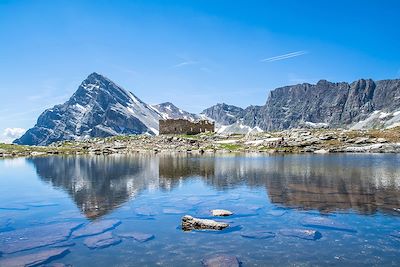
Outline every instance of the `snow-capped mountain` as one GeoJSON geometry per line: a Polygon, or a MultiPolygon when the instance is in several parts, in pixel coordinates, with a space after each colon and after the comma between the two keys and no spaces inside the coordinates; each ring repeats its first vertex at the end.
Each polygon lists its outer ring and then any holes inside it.
{"type": "Polygon", "coordinates": [[[171,103],[169,102],[159,104],[155,105],[151,105],[151,109],[152,107],[156,112],[160,114],[163,119],[177,119],[179,118],[194,121],[200,118],[199,115],[194,114],[183,110],[177,107],[171,103]]]}
{"type": "MultiPolygon", "coordinates": [[[[92,73],[85,79],[70,99],[65,103],[46,110],[40,115],[35,126],[27,131],[22,137],[13,142],[17,144],[32,145],[47,145],[56,141],[81,139],[91,137],[103,137],[117,135],[140,134],[146,133],[153,135],[158,134],[158,120],[164,118],[167,113],[171,118],[175,118],[174,116],[175,112],[166,113],[162,110],[169,110],[164,104],[158,105],[160,110],[145,103],[133,94],[119,86],[107,78],[97,73],[92,73]]],[[[180,113],[178,108],[170,104],[171,110],[177,110],[180,115],[191,113],[184,112],[180,113]]]]}

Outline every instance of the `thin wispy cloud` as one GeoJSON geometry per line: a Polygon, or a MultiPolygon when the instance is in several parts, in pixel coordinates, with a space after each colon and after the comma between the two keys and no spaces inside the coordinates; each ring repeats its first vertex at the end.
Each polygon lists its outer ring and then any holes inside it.
{"type": "Polygon", "coordinates": [[[172,66],[174,68],[178,68],[190,65],[195,65],[199,63],[198,61],[187,60],[172,66]]]}
{"type": "Polygon", "coordinates": [[[285,54],[268,58],[262,59],[261,62],[271,62],[283,60],[292,58],[304,55],[308,53],[307,51],[301,50],[302,51],[298,51],[285,54]]]}

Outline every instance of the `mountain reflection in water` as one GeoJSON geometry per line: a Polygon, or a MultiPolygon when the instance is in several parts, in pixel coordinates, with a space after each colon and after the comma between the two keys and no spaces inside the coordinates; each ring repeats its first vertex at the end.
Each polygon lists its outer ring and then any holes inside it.
{"type": "Polygon", "coordinates": [[[324,212],[354,210],[362,214],[372,214],[376,212],[393,213],[400,205],[400,169],[396,167],[399,162],[399,156],[393,155],[285,155],[270,156],[242,155],[230,156],[193,156],[168,154],[162,155],[70,156],[62,156],[28,159],[35,167],[40,178],[55,187],[63,189],[69,194],[85,216],[91,219],[101,217],[141,193],[142,190],[154,189],[164,191],[172,190],[187,179],[200,179],[210,186],[219,190],[228,190],[239,186],[264,187],[272,203],[299,209],[314,209],[324,212]]]}

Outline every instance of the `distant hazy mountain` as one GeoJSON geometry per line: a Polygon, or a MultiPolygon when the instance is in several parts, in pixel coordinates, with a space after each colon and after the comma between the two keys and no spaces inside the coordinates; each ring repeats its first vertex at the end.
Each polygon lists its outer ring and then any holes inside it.
{"type": "Polygon", "coordinates": [[[115,135],[140,134],[147,133],[153,135],[158,134],[158,123],[159,119],[164,118],[168,113],[171,118],[188,116],[191,114],[183,111],[180,113],[178,108],[169,103],[169,105],[161,104],[153,107],[145,103],[133,94],[117,85],[106,77],[96,73],[92,73],[82,83],[70,99],[65,103],[46,110],[40,115],[35,126],[27,131],[22,137],[13,142],[17,144],[32,145],[46,145],[56,141],[67,140],[73,140],[91,137],[103,137],[115,135]],[[171,107],[171,113],[163,112],[171,107]],[[176,117],[174,113],[179,113],[176,117]]]}
{"type": "Polygon", "coordinates": [[[328,127],[332,128],[341,127],[358,129],[367,128],[383,128],[400,126],[400,79],[375,81],[361,79],[350,84],[345,82],[335,83],[322,80],[315,84],[306,83],[278,88],[270,92],[265,106],[251,106],[245,109],[225,104],[218,104],[201,112],[216,122],[220,128],[231,129],[236,129],[237,125],[231,128],[225,126],[236,124],[247,126],[252,130],[257,127],[263,130],[279,130],[300,127],[328,127]]]}

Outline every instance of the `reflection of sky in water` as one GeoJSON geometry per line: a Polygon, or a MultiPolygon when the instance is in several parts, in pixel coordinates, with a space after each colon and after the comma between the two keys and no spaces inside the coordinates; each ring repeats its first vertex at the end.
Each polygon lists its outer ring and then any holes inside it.
{"type": "MultiPolygon", "coordinates": [[[[38,225],[45,225],[60,221],[98,221],[113,218],[123,222],[113,232],[136,231],[154,234],[156,239],[143,243],[126,240],[115,246],[97,250],[90,250],[78,239],[68,255],[57,261],[80,266],[96,265],[105,266],[117,264],[121,266],[144,265],[188,265],[199,266],[202,259],[216,253],[235,254],[246,266],[259,265],[288,265],[296,263],[307,265],[337,264],[342,265],[390,265],[399,263],[400,240],[389,234],[398,229],[400,214],[396,209],[400,206],[400,156],[384,154],[370,155],[338,155],[287,155],[267,156],[251,155],[194,157],[162,155],[56,157],[8,160],[0,160],[0,209],[0,223],[11,220],[11,226],[16,229],[38,225]],[[235,212],[235,216],[222,219],[230,222],[232,231],[219,233],[183,232],[179,230],[180,217],[185,214],[209,218],[209,209],[224,208],[235,212]],[[313,227],[322,233],[321,240],[313,241],[279,235],[281,229],[311,229],[303,225],[306,217],[325,217],[352,228],[356,233],[313,227]],[[276,233],[274,238],[256,240],[243,238],[240,233],[261,230],[276,233]]],[[[15,254],[22,255],[46,249],[39,248],[15,254]]]]}

